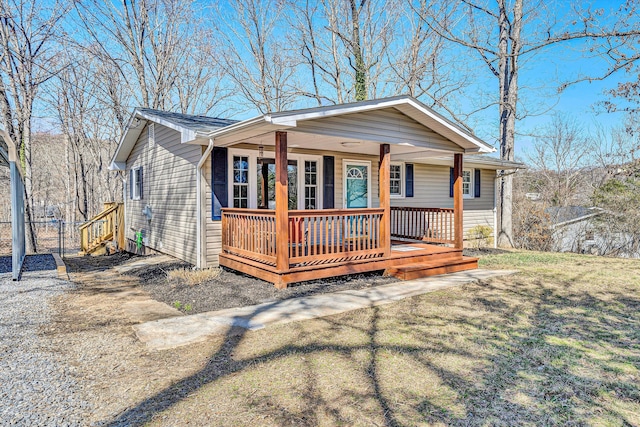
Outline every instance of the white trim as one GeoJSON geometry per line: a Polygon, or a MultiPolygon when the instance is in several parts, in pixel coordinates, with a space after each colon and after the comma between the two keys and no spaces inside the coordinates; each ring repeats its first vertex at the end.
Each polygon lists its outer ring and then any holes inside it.
{"type": "MultiPolygon", "coordinates": [[[[233,156],[244,156],[249,158],[248,209],[256,209],[258,196],[257,181],[257,166],[258,150],[228,148],[228,155],[228,206],[233,207],[233,156]]],[[[317,191],[316,193],[318,209],[321,209],[323,201],[323,159],[322,155],[313,155],[293,153],[287,153],[287,160],[296,160],[298,167],[297,184],[298,204],[297,209],[304,210],[304,186],[304,161],[315,161],[317,164],[317,191]]],[[[271,151],[265,151],[262,155],[266,158],[271,158],[275,159],[275,152],[271,151]]]]}
{"type": "Polygon", "coordinates": [[[245,131],[256,126],[256,132],[263,133],[275,128],[284,129],[297,126],[300,121],[310,120],[347,114],[377,110],[387,108],[395,108],[402,113],[448,139],[455,144],[461,147],[463,152],[481,152],[488,153],[495,152],[496,149],[469,132],[432,110],[417,100],[409,96],[398,96],[389,98],[372,100],[338,105],[318,107],[307,109],[281,112],[260,116],[210,132],[207,136],[216,138],[226,135],[245,131]],[[453,138],[443,135],[443,133],[449,133],[453,138]],[[262,129],[263,125],[268,125],[269,129],[262,129]],[[473,147],[463,148],[468,143],[473,147]]]}
{"type": "Polygon", "coordinates": [[[201,157],[197,165],[196,190],[196,215],[197,219],[196,226],[197,243],[196,254],[196,268],[202,268],[206,266],[206,243],[204,230],[206,230],[206,221],[205,217],[206,209],[203,205],[205,198],[204,194],[202,194],[203,190],[202,182],[204,178],[203,173],[203,167],[206,160],[209,159],[214,146],[213,139],[209,139],[209,143],[201,157]]]}
{"type": "MultiPolygon", "coordinates": [[[[137,173],[143,166],[137,166],[132,168],[131,167],[132,172],[131,177],[131,181],[130,185],[131,185],[132,200],[141,200],[141,194],[142,190],[139,186],[140,183],[137,177],[137,173]]],[[[144,184],[144,175],[142,181],[144,184]]],[[[144,169],[143,172],[144,174],[144,169]]]]}
{"type": "Polygon", "coordinates": [[[463,168],[463,198],[466,199],[474,199],[475,197],[475,169],[473,168],[463,168]],[[464,194],[464,172],[469,172],[470,174],[469,190],[469,194],[464,194]]]}
{"type": "Polygon", "coordinates": [[[342,205],[345,210],[347,207],[347,179],[346,175],[347,169],[346,165],[366,166],[367,168],[367,208],[370,208],[372,205],[372,186],[371,165],[371,161],[356,160],[346,159],[342,159],[342,174],[343,184],[342,205]]]}
{"type": "MultiPolygon", "coordinates": [[[[392,166],[400,166],[400,194],[392,194],[390,191],[390,198],[395,199],[404,199],[406,196],[406,169],[405,162],[391,161],[390,164],[392,166]]],[[[391,175],[390,177],[389,176],[391,182],[391,175]]]]}

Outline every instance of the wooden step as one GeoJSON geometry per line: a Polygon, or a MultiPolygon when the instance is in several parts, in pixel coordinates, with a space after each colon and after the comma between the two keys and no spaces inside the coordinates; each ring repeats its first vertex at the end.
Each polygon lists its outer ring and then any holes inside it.
{"type": "Polygon", "coordinates": [[[478,258],[464,256],[458,259],[438,260],[427,262],[415,263],[389,268],[385,270],[385,274],[393,276],[403,280],[409,280],[444,274],[474,269],[478,269],[478,258]]]}

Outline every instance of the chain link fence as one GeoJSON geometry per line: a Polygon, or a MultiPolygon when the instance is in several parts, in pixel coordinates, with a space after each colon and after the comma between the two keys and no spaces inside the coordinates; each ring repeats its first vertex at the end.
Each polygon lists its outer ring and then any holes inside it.
{"type": "MultiPolygon", "coordinates": [[[[29,229],[30,224],[33,225],[35,234],[36,248],[36,253],[57,253],[62,256],[76,254],[80,251],[80,239],[79,226],[85,222],[70,222],[55,220],[47,221],[34,221],[30,223],[25,222],[25,229],[29,229]]],[[[11,254],[12,248],[12,225],[10,221],[0,222],[0,255],[7,255],[11,254]]],[[[27,254],[35,253],[29,247],[29,243],[27,243],[27,254]]]]}

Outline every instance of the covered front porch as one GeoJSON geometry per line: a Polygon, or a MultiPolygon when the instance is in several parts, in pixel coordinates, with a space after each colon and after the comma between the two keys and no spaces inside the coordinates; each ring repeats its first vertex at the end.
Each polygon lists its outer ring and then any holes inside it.
{"type": "MultiPolygon", "coordinates": [[[[453,208],[423,207],[391,207],[390,183],[391,144],[379,144],[378,185],[378,207],[347,207],[340,209],[289,209],[292,203],[289,192],[290,163],[288,159],[287,132],[276,131],[275,136],[275,181],[272,189],[275,196],[275,209],[269,209],[269,192],[266,168],[257,168],[259,176],[265,170],[259,190],[262,209],[237,208],[221,208],[222,234],[222,252],[219,257],[221,265],[240,271],[273,283],[278,289],[295,282],[379,270],[407,279],[464,270],[477,267],[477,259],[462,256],[463,237],[462,224],[463,212],[462,177],[463,153],[454,153],[453,208]]],[[[349,183],[345,183],[345,199],[354,199],[350,194],[349,183]]],[[[240,196],[233,203],[237,206],[244,202],[240,196]]],[[[345,200],[346,207],[353,204],[345,200]]],[[[371,196],[358,194],[362,198],[371,196]]]]}
{"type": "Polygon", "coordinates": [[[395,99],[274,114],[233,125],[210,135],[213,146],[212,158],[213,218],[221,220],[221,246],[219,264],[274,283],[279,289],[295,282],[379,270],[404,279],[476,268],[477,259],[463,257],[463,153],[489,152],[490,147],[410,98],[395,99]],[[413,200],[414,161],[431,157],[450,159],[451,179],[443,185],[440,177],[436,181],[439,194],[446,193],[448,206],[429,206],[424,195],[414,207],[407,204],[413,200]],[[402,203],[392,206],[392,199],[403,199],[402,203]]]}

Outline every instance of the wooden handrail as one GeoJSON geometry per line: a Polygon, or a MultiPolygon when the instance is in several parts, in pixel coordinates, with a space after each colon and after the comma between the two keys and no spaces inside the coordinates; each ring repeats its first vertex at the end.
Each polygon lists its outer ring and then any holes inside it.
{"type": "Polygon", "coordinates": [[[98,221],[102,220],[108,215],[118,209],[119,205],[116,205],[102,211],[90,220],[86,222],[79,226],[79,230],[82,230],[90,226],[94,223],[98,221]]]}
{"type": "Polygon", "coordinates": [[[79,226],[81,251],[86,254],[101,246],[101,243],[115,239],[119,248],[123,250],[124,244],[124,212],[122,203],[111,202],[105,204],[105,209],[90,220],[79,226]]]}
{"type": "Polygon", "coordinates": [[[443,244],[455,244],[455,222],[454,209],[450,208],[403,207],[391,207],[391,233],[392,237],[400,239],[415,240],[443,244]]]}
{"type": "MultiPolygon", "coordinates": [[[[385,212],[382,208],[358,209],[288,210],[288,243],[285,247],[289,261],[287,268],[318,262],[327,264],[355,259],[378,257],[384,253],[380,234],[385,212]]],[[[276,213],[272,210],[225,208],[222,212],[223,238],[222,247],[223,251],[238,256],[275,266],[278,252],[276,236],[276,213]]]]}

